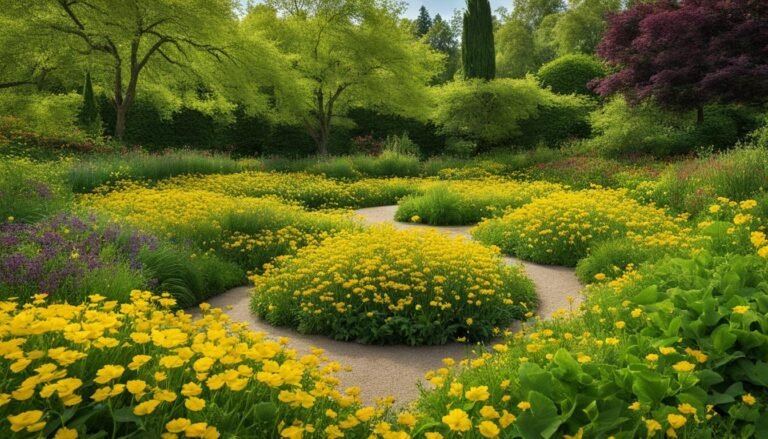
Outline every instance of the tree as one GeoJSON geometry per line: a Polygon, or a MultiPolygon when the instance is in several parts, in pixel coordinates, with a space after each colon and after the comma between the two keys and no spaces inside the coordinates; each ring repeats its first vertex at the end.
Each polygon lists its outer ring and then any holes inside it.
{"type": "Polygon", "coordinates": [[[527,73],[535,71],[538,66],[534,36],[530,30],[522,21],[513,18],[505,22],[496,32],[495,41],[497,45],[496,61],[497,67],[497,73],[499,77],[520,78],[524,77],[527,73]]]}
{"type": "Polygon", "coordinates": [[[108,84],[111,101],[116,113],[114,135],[119,138],[126,129],[128,111],[136,99],[143,75],[153,75],[153,87],[173,75],[168,70],[187,70],[190,76],[201,79],[201,55],[217,62],[232,61],[227,47],[231,42],[228,38],[237,27],[234,12],[235,3],[231,0],[185,0],[181,2],[170,0],[127,0],[118,2],[105,0],[46,0],[29,4],[23,11],[22,19],[30,21],[35,32],[43,34],[60,49],[77,54],[95,65],[94,71],[102,74],[108,84]]]}
{"type": "Polygon", "coordinates": [[[435,78],[434,83],[439,84],[444,83],[452,79],[460,67],[458,33],[449,22],[443,20],[439,13],[437,14],[430,29],[426,35],[426,41],[433,49],[445,55],[445,67],[442,73],[435,78]]]}
{"type": "Polygon", "coordinates": [[[561,14],[553,28],[553,39],[559,54],[580,53],[593,54],[605,31],[609,14],[617,12],[620,8],[621,0],[571,0],[569,9],[561,14]]]}
{"type": "Polygon", "coordinates": [[[83,104],[79,116],[79,120],[80,124],[87,132],[95,134],[100,134],[101,126],[101,118],[99,112],[98,106],[94,92],[90,72],[87,72],[83,89],[83,104]]]}
{"type": "Polygon", "coordinates": [[[528,26],[532,31],[538,28],[543,19],[547,16],[561,12],[566,8],[563,0],[513,0],[513,10],[510,18],[518,20],[528,26]]]}
{"type": "Polygon", "coordinates": [[[467,0],[467,9],[464,13],[462,47],[462,56],[464,75],[466,79],[478,78],[488,80],[495,78],[495,54],[493,30],[493,22],[489,0],[467,0]]]}
{"type": "Polygon", "coordinates": [[[604,96],[622,92],[633,105],[650,97],[664,107],[675,110],[697,110],[697,123],[702,124],[704,120],[704,105],[711,102],[724,103],[763,103],[768,97],[768,52],[765,45],[768,40],[768,3],[763,0],[684,0],[680,1],[665,0],[655,3],[641,3],[611,18],[607,31],[598,47],[598,54],[620,70],[597,83],[596,91],[604,96]]]}
{"type": "Polygon", "coordinates": [[[419,10],[419,14],[415,22],[416,26],[416,34],[418,37],[422,37],[428,33],[433,24],[433,21],[426,7],[422,5],[419,10]]]}
{"type": "Polygon", "coordinates": [[[295,85],[303,98],[292,110],[295,118],[303,124],[315,142],[318,154],[327,156],[333,122],[354,107],[362,107],[399,115],[423,117],[428,107],[427,84],[438,69],[442,57],[413,35],[410,23],[399,19],[401,10],[392,6],[392,2],[381,0],[315,0],[311,6],[298,10],[285,9],[279,2],[268,1],[266,6],[253,7],[243,21],[247,32],[262,30],[268,32],[284,55],[292,60],[291,72],[300,78],[295,85]]]}

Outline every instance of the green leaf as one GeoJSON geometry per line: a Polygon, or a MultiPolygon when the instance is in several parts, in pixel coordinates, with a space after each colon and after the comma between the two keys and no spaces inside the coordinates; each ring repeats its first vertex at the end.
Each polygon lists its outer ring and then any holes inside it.
{"type": "Polygon", "coordinates": [[[737,336],[731,331],[730,327],[726,324],[722,324],[715,329],[712,334],[712,340],[714,349],[719,353],[724,353],[733,346],[737,339],[737,336]]]}
{"type": "Polygon", "coordinates": [[[658,286],[654,285],[646,288],[632,298],[633,302],[640,305],[649,305],[657,302],[659,298],[658,286]]]}
{"type": "Polygon", "coordinates": [[[570,354],[566,349],[559,349],[554,356],[554,363],[559,367],[554,370],[559,377],[568,381],[575,381],[581,372],[581,369],[579,364],[570,354]]]}
{"type": "Polygon", "coordinates": [[[528,395],[528,400],[531,405],[531,409],[522,413],[518,418],[515,424],[519,432],[524,439],[539,439],[552,437],[562,423],[555,405],[553,401],[543,394],[536,391],[531,391],[528,395]]]}
{"type": "Polygon", "coordinates": [[[663,377],[657,373],[649,371],[633,372],[633,379],[632,390],[642,402],[650,403],[654,405],[658,404],[666,396],[670,383],[670,379],[663,377]]]}
{"type": "Polygon", "coordinates": [[[113,411],[112,416],[115,422],[122,423],[133,423],[140,426],[144,426],[144,421],[133,413],[133,407],[124,407],[113,411]]]}
{"type": "Polygon", "coordinates": [[[268,423],[274,421],[277,415],[277,408],[274,403],[270,402],[263,402],[254,405],[252,409],[253,411],[253,418],[258,422],[268,423]]]}

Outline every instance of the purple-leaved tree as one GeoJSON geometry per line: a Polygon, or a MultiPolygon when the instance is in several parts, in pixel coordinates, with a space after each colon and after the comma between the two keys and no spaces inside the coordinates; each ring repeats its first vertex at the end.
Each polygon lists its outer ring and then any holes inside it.
{"type": "Polygon", "coordinates": [[[651,3],[642,3],[611,17],[608,28],[597,50],[598,54],[618,69],[615,73],[593,83],[594,90],[604,96],[621,92],[632,104],[650,97],[666,108],[684,111],[696,109],[699,123],[704,119],[703,105],[710,103],[764,103],[768,97],[768,0],[661,0],[651,3]]]}

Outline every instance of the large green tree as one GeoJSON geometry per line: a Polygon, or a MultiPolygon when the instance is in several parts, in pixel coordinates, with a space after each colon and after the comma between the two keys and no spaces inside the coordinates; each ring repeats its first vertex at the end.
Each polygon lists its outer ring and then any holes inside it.
{"type": "Polygon", "coordinates": [[[438,84],[444,83],[454,78],[454,76],[459,69],[461,65],[459,43],[458,38],[459,34],[458,30],[453,28],[450,22],[443,20],[439,13],[434,19],[431,27],[426,35],[426,41],[433,49],[445,55],[445,66],[443,72],[434,79],[434,82],[438,84]]]}
{"type": "Polygon", "coordinates": [[[607,20],[610,13],[619,11],[621,4],[621,0],[570,0],[569,7],[557,20],[552,31],[553,40],[557,48],[558,54],[562,55],[572,53],[578,53],[593,54],[607,27],[607,20]]]}
{"type": "Polygon", "coordinates": [[[419,10],[419,15],[415,21],[416,29],[416,33],[419,38],[427,34],[434,23],[426,7],[422,5],[419,10]]]}
{"type": "MultiPolygon", "coordinates": [[[[114,135],[119,138],[126,129],[128,113],[142,86],[142,78],[148,77],[147,83],[157,90],[161,86],[185,77],[191,87],[199,87],[204,75],[202,66],[211,62],[220,63],[235,62],[230,52],[234,44],[233,32],[237,30],[236,2],[232,0],[45,0],[25,3],[3,0],[3,9],[0,13],[8,19],[26,21],[26,27],[37,38],[46,37],[49,50],[73,53],[83,65],[93,66],[94,80],[99,80],[108,91],[116,116],[114,135]]],[[[27,35],[17,35],[20,42],[27,35]]]]}
{"type": "Polygon", "coordinates": [[[476,78],[490,80],[496,76],[495,51],[493,29],[493,20],[489,0],[467,0],[467,7],[464,15],[462,41],[462,56],[464,75],[467,80],[476,78]]]}
{"type": "Polygon", "coordinates": [[[298,76],[297,87],[303,98],[292,110],[297,120],[304,125],[316,144],[318,154],[327,156],[332,125],[351,108],[362,107],[388,113],[420,117],[424,117],[429,105],[427,84],[439,69],[440,56],[412,33],[411,22],[398,18],[403,10],[387,0],[312,0],[299,5],[296,1],[272,0],[263,5],[251,8],[243,23],[246,32],[264,31],[275,41],[281,52],[292,60],[291,73],[298,76]]]}

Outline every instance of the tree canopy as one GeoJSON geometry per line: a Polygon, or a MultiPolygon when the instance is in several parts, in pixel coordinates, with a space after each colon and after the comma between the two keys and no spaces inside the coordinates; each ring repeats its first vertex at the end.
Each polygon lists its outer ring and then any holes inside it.
{"type": "Polygon", "coordinates": [[[650,98],[669,109],[684,110],[697,109],[699,124],[703,121],[703,108],[706,103],[753,102],[764,102],[768,95],[768,54],[765,47],[768,40],[768,3],[762,0],[686,0],[679,2],[664,0],[654,3],[641,3],[613,17],[606,33],[598,48],[598,54],[620,70],[599,82],[596,89],[602,96],[622,92],[632,104],[650,98]]]}
{"type": "Polygon", "coordinates": [[[317,0],[300,7],[297,2],[268,1],[266,5],[252,8],[244,21],[246,32],[267,32],[280,50],[291,59],[291,71],[298,76],[297,87],[303,99],[289,110],[302,123],[316,143],[318,154],[328,154],[328,142],[334,120],[343,115],[350,109],[359,106],[390,113],[422,117],[428,105],[427,85],[438,68],[441,56],[413,35],[409,23],[399,19],[400,9],[388,1],[372,0],[317,0]]]}
{"type": "Polygon", "coordinates": [[[467,0],[467,7],[463,19],[462,56],[465,79],[479,78],[489,80],[494,78],[496,74],[493,22],[489,0],[467,0]]]}

